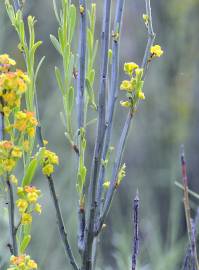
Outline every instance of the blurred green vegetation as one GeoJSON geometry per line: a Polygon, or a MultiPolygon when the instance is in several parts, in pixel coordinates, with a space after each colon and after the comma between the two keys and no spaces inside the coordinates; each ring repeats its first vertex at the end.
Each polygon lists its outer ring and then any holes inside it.
{"type": "MultiPolygon", "coordinates": [[[[186,245],[186,230],[182,200],[182,193],[174,184],[174,180],[180,180],[179,147],[183,142],[186,149],[190,186],[194,191],[199,192],[198,176],[199,172],[199,158],[198,154],[199,142],[199,108],[198,104],[199,96],[199,52],[199,37],[198,33],[199,17],[199,0],[175,0],[159,1],[151,0],[154,28],[157,35],[157,42],[162,45],[165,52],[162,58],[153,62],[146,79],[145,88],[146,101],[142,102],[134,120],[125,153],[124,160],[127,165],[127,175],[116,196],[107,223],[107,227],[104,231],[99,244],[99,252],[97,260],[98,269],[130,269],[132,238],[132,201],[138,187],[140,195],[141,230],[140,241],[139,270],[151,270],[180,269],[186,245]]],[[[46,59],[39,76],[38,86],[39,106],[45,138],[49,141],[49,147],[59,154],[61,162],[60,166],[56,173],[56,187],[60,200],[67,229],[70,233],[70,241],[77,255],[76,241],[77,213],[77,196],[75,188],[76,175],[76,159],[64,135],[64,128],[60,120],[60,113],[63,109],[61,96],[57,88],[54,73],[54,65],[61,65],[59,56],[51,44],[49,35],[57,32],[57,26],[53,10],[52,0],[27,0],[25,15],[32,14],[38,19],[36,28],[37,38],[43,41],[38,58],[45,55],[46,59]]],[[[70,269],[66,262],[56,225],[54,211],[45,179],[39,173],[35,182],[44,194],[42,198],[43,214],[33,222],[33,238],[30,248],[30,252],[39,265],[41,269],[56,270],[70,269]]],[[[136,0],[126,0],[120,63],[122,75],[122,66],[125,61],[134,61],[140,64],[145,47],[147,36],[142,16],[145,10],[144,1],[136,0]]],[[[16,59],[20,68],[24,67],[23,58],[17,48],[18,41],[16,35],[9,22],[2,0],[0,4],[0,53],[9,53],[11,57],[16,59]]],[[[9,252],[6,246],[8,239],[7,220],[2,198],[0,198],[0,269],[5,270],[9,252]]],[[[113,141],[117,140],[123,123],[126,111],[120,107],[118,102],[113,141]]],[[[89,137],[90,141],[87,162],[89,167],[95,135],[94,125],[89,128],[89,137]]],[[[99,38],[102,5],[102,1],[97,1],[97,33],[99,38]]],[[[193,215],[198,202],[193,200],[193,215]]]]}

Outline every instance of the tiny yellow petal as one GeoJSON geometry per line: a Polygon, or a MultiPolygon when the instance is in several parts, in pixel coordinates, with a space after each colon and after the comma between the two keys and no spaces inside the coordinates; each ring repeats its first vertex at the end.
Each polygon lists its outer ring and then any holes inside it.
{"type": "Polygon", "coordinates": [[[160,45],[157,44],[157,45],[152,46],[150,49],[150,50],[152,57],[159,57],[164,53],[160,45]]]}
{"type": "Polygon", "coordinates": [[[110,181],[106,181],[103,183],[103,187],[106,189],[108,189],[110,185],[110,181]]]}
{"type": "Polygon", "coordinates": [[[131,105],[132,104],[128,101],[120,101],[121,106],[126,107],[130,107],[131,105]]]}
{"type": "Polygon", "coordinates": [[[139,99],[144,100],[145,100],[145,96],[143,92],[141,91],[139,91],[138,96],[139,99]]]}

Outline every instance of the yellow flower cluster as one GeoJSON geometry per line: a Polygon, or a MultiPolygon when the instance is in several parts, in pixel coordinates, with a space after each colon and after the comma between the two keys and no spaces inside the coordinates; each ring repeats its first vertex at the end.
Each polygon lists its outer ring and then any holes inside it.
{"type": "Polygon", "coordinates": [[[164,53],[160,45],[157,44],[155,45],[150,48],[151,58],[157,57],[161,57],[163,54],[164,53]]]}
{"type": "Polygon", "coordinates": [[[18,108],[20,107],[21,99],[22,94],[26,91],[29,80],[28,76],[20,70],[16,70],[15,72],[9,72],[11,71],[1,73],[0,76],[0,97],[2,101],[1,104],[0,111],[5,113],[5,114],[9,115],[10,111],[16,107],[18,108]]]}
{"type": "Polygon", "coordinates": [[[124,66],[124,72],[131,77],[132,76],[134,71],[138,68],[140,67],[135,63],[133,62],[128,62],[130,63],[125,63],[124,66]]]}
{"type": "Polygon", "coordinates": [[[42,160],[43,166],[42,171],[44,175],[50,176],[54,171],[54,165],[58,165],[59,163],[59,159],[57,155],[53,152],[46,149],[45,149],[43,161],[42,160]]]}
{"type": "Polygon", "coordinates": [[[27,112],[20,111],[15,114],[15,119],[14,128],[15,128],[19,131],[25,133],[23,134],[27,133],[30,137],[34,137],[35,133],[35,127],[36,127],[38,123],[35,117],[33,112],[25,111],[27,112]]]}
{"type": "Polygon", "coordinates": [[[2,54],[4,55],[0,55],[0,72],[8,72],[11,66],[17,65],[16,64],[15,60],[11,59],[8,54],[2,54]]]}
{"type": "Polygon", "coordinates": [[[16,146],[15,147],[11,141],[3,140],[5,141],[0,141],[0,175],[1,175],[7,172],[11,172],[15,167],[18,160],[18,159],[22,157],[22,152],[20,148],[16,146]]]}
{"type": "Polygon", "coordinates": [[[143,69],[139,67],[136,63],[132,62],[128,63],[125,63],[124,66],[124,71],[130,78],[130,80],[126,80],[122,81],[121,86],[120,84],[120,89],[126,91],[129,99],[128,101],[121,101],[120,104],[124,107],[133,107],[138,100],[143,99],[141,100],[145,99],[145,96],[142,90],[143,86],[143,79],[142,81],[143,73],[143,69]]]}
{"type": "Polygon", "coordinates": [[[12,255],[10,259],[10,267],[6,270],[30,270],[37,269],[37,263],[33,260],[29,257],[31,256],[24,255],[16,256],[12,255]]]}
{"type": "Polygon", "coordinates": [[[41,191],[35,187],[33,186],[26,186],[24,187],[18,187],[17,190],[17,194],[19,198],[16,202],[16,205],[21,215],[21,224],[24,225],[32,223],[32,218],[31,214],[33,210],[34,211],[40,214],[41,214],[42,209],[40,204],[37,202],[40,195],[41,195],[41,191]]]}
{"type": "Polygon", "coordinates": [[[117,184],[115,185],[119,186],[121,182],[126,175],[126,164],[124,163],[121,167],[118,174],[117,184]]]}

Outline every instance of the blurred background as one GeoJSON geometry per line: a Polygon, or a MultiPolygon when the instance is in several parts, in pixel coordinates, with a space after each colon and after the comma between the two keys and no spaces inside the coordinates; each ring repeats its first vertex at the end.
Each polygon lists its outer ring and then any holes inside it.
{"type": "MultiPolygon", "coordinates": [[[[162,46],[165,54],[160,59],[154,60],[147,75],[144,89],[146,100],[140,103],[139,109],[134,119],[123,160],[127,166],[127,174],[116,195],[107,221],[107,225],[100,240],[97,261],[98,269],[130,269],[133,231],[132,224],[132,202],[138,188],[140,197],[140,240],[139,269],[146,270],[157,270],[180,269],[182,263],[187,241],[181,190],[173,183],[181,180],[179,156],[179,149],[181,144],[185,145],[190,186],[195,192],[199,192],[199,108],[198,104],[199,100],[199,37],[198,33],[199,25],[199,0],[194,0],[151,0],[154,30],[157,35],[156,42],[162,46]]],[[[49,148],[55,151],[60,157],[60,165],[56,172],[55,181],[56,189],[59,197],[71,244],[75,254],[79,256],[76,244],[77,236],[77,208],[78,198],[75,187],[76,179],[76,159],[64,135],[64,128],[60,119],[60,112],[63,111],[62,98],[55,81],[54,70],[55,65],[61,66],[61,60],[50,41],[49,34],[57,35],[57,24],[53,10],[52,0],[27,0],[25,15],[32,14],[37,18],[36,33],[38,41],[42,39],[43,43],[38,52],[38,61],[44,54],[47,58],[41,69],[37,86],[41,119],[45,137],[49,142],[49,148]]],[[[39,263],[39,269],[59,270],[72,268],[66,262],[55,220],[55,213],[49,194],[47,183],[42,175],[37,174],[34,184],[42,190],[43,196],[41,200],[43,207],[43,214],[33,220],[33,234],[30,250],[31,256],[39,263]]],[[[144,0],[126,0],[121,44],[120,63],[120,81],[124,79],[123,64],[127,61],[133,61],[141,63],[148,35],[141,15],[146,12],[144,0]]],[[[8,53],[12,58],[16,59],[19,67],[24,68],[23,58],[17,48],[18,40],[5,11],[4,1],[0,1],[0,53],[8,53]]],[[[6,269],[9,252],[6,246],[9,240],[6,213],[4,202],[0,199],[0,270],[6,269]]],[[[113,145],[118,139],[127,111],[119,106],[119,97],[114,127],[113,145]]],[[[88,129],[89,141],[87,156],[87,164],[89,167],[91,158],[95,136],[95,124],[88,129]]],[[[97,25],[96,38],[99,39],[102,15],[102,1],[97,1],[97,25]]],[[[199,201],[192,198],[192,212],[193,218],[199,201]]],[[[114,17],[115,0],[113,0],[112,17],[114,17]]],[[[77,42],[74,42],[74,49],[77,49],[77,42]]],[[[98,76],[95,84],[97,92],[98,76]]],[[[78,1],[72,1],[77,5],[78,1]]],[[[99,56],[96,67],[99,63],[99,56]]]]}

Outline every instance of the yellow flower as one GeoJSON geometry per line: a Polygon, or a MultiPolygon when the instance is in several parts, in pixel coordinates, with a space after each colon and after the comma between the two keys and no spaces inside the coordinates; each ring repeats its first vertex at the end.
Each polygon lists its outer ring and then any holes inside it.
{"type": "Polygon", "coordinates": [[[12,66],[16,65],[16,62],[12,59],[10,58],[8,54],[3,54],[1,55],[0,56],[0,71],[3,72],[7,72],[9,70],[10,66],[12,66]]]}
{"type": "Polygon", "coordinates": [[[83,14],[85,10],[84,6],[82,5],[80,5],[80,13],[83,14]]]}
{"type": "Polygon", "coordinates": [[[58,165],[59,161],[59,159],[57,155],[53,152],[49,150],[45,150],[44,157],[45,160],[48,160],[48,162],[54,164],[58,165]]]}
{"type": "Polygon", "coordinates": [[[3,162],[3,166],[5,171],[9,172],[13,170],[16,164],[16,161],[12,160],[14,159],[7,158],[9,159],[5,159],[3,162]]]}
{"type": "Polygon", "coordinates": [[[35,209],[35,212],[39,213],[40,215],[42,211],[42,206],[38,203],[36,203],[35,207],[34,211],[35,209]]]}
{"type": "Polygon", "coordinates": [[[43,174],[49,176],[54,172],[54,168],[53,165],[49,164],[48,164],[46,165],[42,168],[42,170],[43,174]]]}
{"type": "Polygon", "coordinates": [[[28,206],[28,202],[24,199],[19,199],[16,201],[16,205],[19,210],[20,214],[21,213],[25,212],[28,206]]]}
{"type": "Polygon", "coordinates": [[[29,260],[27,264],[28,267],[32,269],[37,269],[37,263],[33,260],[29,260]]]}
{"type": "Polygon", "coordinates": [[[54,172],[54,166],[52,165],[58,165],[59,161],[59,159],[57,155],[53,152],[49,150],[45,149],[43,158],[42,163],[43,167],[42,170],[43,174],[48,176],[54,172]]]}
{"type": "Polygon", "coordinates": [[[22,156],[22,152],[19,147],[14,147],[11,153],[11,156],[17,158],[21,158],[22,156]]]}
{"type": "Polygon", "coordinates": [[[28,270],[37,269],[37,263],[33,260],[30,258],[31,257],[26,255],[14,256],[12,255],[10,259],[10,263],[11,265],[9,266],[12,266],[6,270],[8,270],[8,269],[13,270],[28,270]]]}
{"type": "Polygon", "coordinates": [[[39,196],[41,193],[41,191],[34,186],[25,186],[24,189],[25,192],[28,193],[35,193],[39,196]]]}
{"type": "Polygon", "coordinates": [[[131,107],[131,102],[127,101],[120,101],[121,106],[126,107],[131,107]]]}
{"type": "Polygon", "coordinates": [[[135,70],[136,78],[136,79],[140,81],[142,78],[144,72],[143,68],[138,68],[135,70]]]}
{"type": "Polygon", "coordinates": [[[121,181],[122,181],[126,174],[126,167],[125,162],[121,167],[118,174],[117,185],[117,186],[120,185],[121,181]]]}
{"type": "Polygon", "coordinates": [[[142,100],[145,100],[145,96],[143,92],[141,91],[139,91],[138,94],[138,98],[142,100]]]}
{"type": "Polygon", "coordinates": [[[133,89],[131,81],[125,80],[123,81],[122,82],[120,86],[120,89],[123,90],[125,90],[131,92],[133,89]]]}
{"type": "Polygon", "coordinates": [[[16,120],[14,126],[17,129],[21,132],[26,132],[30,137],[34,137],[35,133],[35,127],[38,123],[35,117],[33,112],[25,111],[27,112],[20,111],[18,112],[17,112],[15,116],[16,120]]]}
{"type": "Polygon", "coordinates": [[[106,181],[103,183],[103,187],[106,189],[108,189],[110,185],[110,181],[106,181]]]}
{"type": "Polygon", "coordinates": [[[124,72],[130,76],[132,76],[133,71],[139,67],[136,63],[132,62],[128,62],[130,63],[125,63],[124,66],[124,72]]]}
{"type": "Polygon", "coordinates": [[[10,175],[10,180],[13,184],[17,185],[18,183],[18,181],[15,175],[10,175]]]}
{"type": "Polygon", "coordinates": [[[23,146],[24,151],[27,152],[29,151],[29,146],[30,148],[29,141],[28,140],[24,140],[22,144],[23,146]]]}
{"type": "Polygon", "coordinates": [[[30,137],[34,137],[35,133],[35,129],[33,127],[28,129],[27,128],[27,132],[30,137]]]}
{"type": "Polygon", "coordinates": [[[8,106],[4,106],[2,110],[4,114],[4,115],[8,117],[10,115],[11,111],[9,107],[8,106]]]}
{"type": "Polygon", "coordinates": [[[0,147],[6,149],[7,150],[11,150],[12,146],[13,148],[13,143],[10,141],[4,140],[6,141],[1,141],[0,143],[0,147]]]}
{"type": "Polygon", "coordinates": [[[19,196],[23,196],[24,195],[24,191],[23,187],[17,187],[17,195],[19,196]]]}
{"type": "Polygon", "coordinates": [[[151,56],[152,57],[160,57],[163,53],[163,51],[160,45],[155,45],[150,48],[151,56]]]}
{"type": "Polygon", "coordinates": [[[27,213],[23,213],[21,219],[21,224],[23,225],[27,225],[32,223],[32,216],[31,215],[27,213]]]}
{"type": "Polygon", "coordinates": [[[149,21],[149,16],[147,14],[143,14],[143,16],[142,16],[144,21],[147,26],[149,21]]]}
{"type": "Polygon", "coordinates": [[[25,255],[17,256],[12,255],[10,259],[11,264],[16,266],[20,264],[21,263],[25,262],[25,255]]]}
{"type": "Polygon", "coordinates": [[[27,198],[30,203],[35,203],[37,201],[38,197],[37,193],[36,192],[32,192],[27,194],[27,198]]]}

